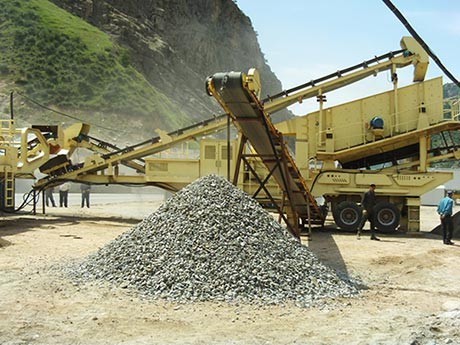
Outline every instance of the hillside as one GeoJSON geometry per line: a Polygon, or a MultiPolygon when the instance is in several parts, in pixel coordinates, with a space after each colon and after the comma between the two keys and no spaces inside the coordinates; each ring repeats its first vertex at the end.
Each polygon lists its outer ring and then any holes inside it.
{"type": "MultiPolygon", "coordinates": [[[[122,144],[136,142],[156,135],[155,129],[175,130],[223,112],[213,99],[207,96],[204,90],[204,79],[215,72],[232,70],[245,71],[251,67],[257,67],[261,73],[264,96],[281,91],[281,84],[266,63],[250,20],[232,0],[174,0],[164,1],[71,0],[13,0],[0,2],[0,109],[5,119],[9,110],[9,94],[13,89],[15,116],[20,126],[35,124],[69,124],[82,121],[92,124],[91,133],[95,136],[122,144]],[[57,109],[61,114],[46,109],[57,109]]],[[[448,98],[459,94],[458,87],[447,83],[444,87],[444,96],[448,98]]],[[[291,115],[284,110],[273,117],[275,121],[291,115]]]]}
{"type": "Polygon", "coordinates": [[[459,98],[460,96],[460,88],[453,83],[447,83],[443,85],[443,97],[446,98],[450,98],[454,97],[455,98],[459,98]]]}
{"type": "Polygon", "coordinates": [[[2,52],[0,59],[0,100],[3,114],[8,112],[9,91],[15,90],[15,114],[19,124],[42,123],[51,124],[72,123],[79,119],[94,125],[92,130],[104,137],[126,142],[155,135],[155,128],[171,130],[208,118],[222,111],[204,91],[204,81],[208,75],[225,70],[245,70],[256,66],[261,72],[265,95],[280,91],[281,85],[265,62],[250,21],[231,0],[208,1],[119,1],[15,0],[0,3],[0,48],[2,52]],[[70,119],[37,106],[37,103],[70,115],[70,119]]]}

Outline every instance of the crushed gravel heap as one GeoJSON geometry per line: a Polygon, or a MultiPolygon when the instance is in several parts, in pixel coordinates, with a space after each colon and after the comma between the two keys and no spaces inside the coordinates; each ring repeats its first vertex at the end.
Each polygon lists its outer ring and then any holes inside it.
{"type": "Polygon", "coordinates": [[[233,301],[275,304],[291,301],[299,305],[307,306],[321,298],[353,295],[358,291],[352,284],[339,278],[335,272],[322,264],[308,248],[302,245],[280,225],[256,201],[224,179],[215,175],[210,175],[199,179],[178,192],[147,218],[103,247],[72,270],[81,280],[104,279],[122,287],[135,289],[143,294],[174,301],[233,301]]]}

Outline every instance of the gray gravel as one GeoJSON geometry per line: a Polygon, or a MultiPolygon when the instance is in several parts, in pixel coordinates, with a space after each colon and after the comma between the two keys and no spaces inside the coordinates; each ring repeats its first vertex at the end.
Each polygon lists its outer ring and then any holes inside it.
{"type": "Polygon", "coordinates": [[[354,285],[341,279],[334,271],[322,264],[310,250],[293,237],[264,210],[256,201],[224,179],[215,175],[210,175],[197,180],[168,199],[158,210],[71,269],[72,274],[81,281],[102,279],[121,287],[137,290],[141,294],[178,302],[201,301],[218,301],[275,304],[290,302],[306,307],[322,298],[354,295],[358,292],[354,285]]]}

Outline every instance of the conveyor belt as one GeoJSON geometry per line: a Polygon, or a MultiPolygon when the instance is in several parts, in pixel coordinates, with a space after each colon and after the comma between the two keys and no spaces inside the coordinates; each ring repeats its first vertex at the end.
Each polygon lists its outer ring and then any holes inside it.
{"type": "MultiPolygon", "coordinates": [[[[87,136],[83,136],[76,141],[81,141],[81,147],[84,147],[100,155],[100,159],[94,161],[93,164],[83,164],[83,163],[72,165],[68,162],[67,166],[62,166],[61,162],[55,162],[45,163],[46,173],[51,175],[54,178],[58,178],[64,180],[78,180],[79,176],[87,174],[94,174],[100,171],[107,169],[109,165],[115,166],[121,164],[134,169],[138,172],[145,172],[145,166],[143,158],[170,148],[173,146],[196,137],[207,135],[223,128],[227,125],[227,116],[224,114],[212,118],[169,133],[168,132],[164,140],[159,136],[125,148],[119,148],[112,144],[87,136]]],[[[50,176],[41,179],[35,185],[36,188],[49,182],[50,176]]]]}
{"type": "Polygon", "coordinates": [[[362,69],[366,69],[374,64],[386,59],[390,59],[398,55],[403,53],[408,54],[412,54],[406,50],[402,49],[400,50],[391,52],[375,57],[371,59],[358,64],[338,71],[314,80],[308,82],[281,92],[275,95],[269,96],[262,101],[263,104],[278,98],[287,96],[293,93],[306,88],[314,86],[318,84],[332,79],[339,78],[344,75],[351,72],[362,69]]]}
{"type": "Polygon", "coordinates": [[[299,225],[308,221],[313,224],[323,224],[324,216],[316,202],[287,148],[284,143],[283,136],[274,126],[263,110],[262,106],[257,98],[245,85],[243,80],[244,74],[240,72],[216,73],[208,80],[208,90],[231,116],[235,124],[243,135],[247,138],[270,172],[274,169],[273,176],[285,194],[288,198],[296,219],[290,221],[298,223],[288,224],[292,228],[298,229],[299,225]]]}
{"type": "MultiPolygon", "coordinates": [[[[205,135],[209,132],[208,128],[211,128],[211,131],[215,131],[223,128],[226,124],[226,114],[222,114],[206,120],[205,120],[171,132],[166,134],[176,143],[184,141],[184,136],[187,140],[191,138],[186,133],[191,133],[194,135],[201,134],[201,130],[205,135]]],[[[102,144],[109,145],[114,150],[108,153],[103,156],[104,159],[109,158],[114,155],[122,154],[136,150],[145,146],[152,146],[156,144],[161,142],[160,136],[157,136],[134,145],[129,146],[124,148],[119,148],[113,145],[106,143],[102,144]]],[[[152,153],[156,153],[165,149],[161,147],[161,148],[153,150],[152,149],[152,153]]]]}

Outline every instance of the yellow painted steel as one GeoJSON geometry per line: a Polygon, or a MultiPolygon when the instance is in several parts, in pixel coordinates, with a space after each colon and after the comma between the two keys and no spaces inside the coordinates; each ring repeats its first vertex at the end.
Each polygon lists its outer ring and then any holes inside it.
{"type": "MultiPolygon", "coordinates": [[[[100,174],[105,170],[111,170],[111,166],[122,164],[132,168],[141,173],[145,173],[143,165],[133,161],[137,158],[144,157],[167,149],[183,141],[222,129],[227,125],[224,117],[208,123],[206,127],[194,128],[186,133],[179,133],[171,137],[160,131],[161,142],[155,143],[148,143],[129,152],[121,151],[115,154],[105,148],[86,140],[74,141],[80,133],[86,135],[89,130],[89,125],[77,124],[68,129],[64,134],[59,136],[60,141],[56,144],[69,150],[69,155],[78,147],[83,147],[94,151],[95,155],[86,159],[82,167],[59,177],[61,179],[80,179],[84,176],[91,181],[91,175],[100,174]]],[[[402,67],[412,64],[417,67],[419,63],[424,63],[423,50],[415,54],[409,55],[401,54],[386,61],[377,63],[336,79],[328,81],[324,84],[316,86],[309,90],[296,93],[295,99],[312,97],[319,90],[326,92],[349,84],[373,74],[387,69],[391,66],[402,67]]],[[[248,86],[256,95],[260,95],[260,78],[256,69],[251,69],[247,75],[248,86]]],[[[277,107],[287,107],[290,103],[291,99],[281,99],[275,103],[270,101],[264,105],[264,109],[269,112],[275,111],[277,107]]],[[[298,163],[299,169],[305,171],[308,164],[307,159],[300,159],[298,163]]],[[[310,152],[302,145],[296,145],[298,153],[303,152],[307,154],[303,157],[308,157],[310,152]]],[[[417,46],[413,42],[405,43],[405,47],[415,53],[417,46]]],[[[37,182],[36,187],[48,183],[48,178],[37,182]]],[[[304,136],[300,133],[297,133],[299,140],[307,140],[308,134],[304,136]]],[[[114,179],[113,174],[109,172],[107,179],[114,179]]],[[[410,38],[403,38],[403,41],[410,41],[410,38]]]]}
{"type": "Polygon", "coordinates": [[[2,153],[0,160],[1,164],[8,166],[10,170],[15,174],[20,174],[24,176],[33,176],[33,171],[49,159],[50,149],[47,141],[40,131],[33,128],[16,129],[14,120],[1,120],[0,139],[0,149],[2,153]]]}
{"type": "MultiPolygon", "coordinates": [[[[376,73],[385,70],[392,70],[393,90],[329,108],[324,108],[321,96],[319,110],[302,117],[296,117],[275,125],[283,134],[295,137],[295,162],[311,188],[311,192],[318,197],[322,196],[334,206],[343,201],[359,202],[360,197],[371,182],[378,185],[378,199],[396,205],[401,213],[401,228],[408,230],[418,230],[419,222],[418,212],[419,196],[452,179],[452,173],[428,172],[428,165],[437,160],[460,156],[459,151],[455,148],[448,148],[441,156],[429,152],[431,135],[446,131],[457,131],[460,127],[458,121],[445,121],[443,111],[442,82],[441,78],[424,81],[428,63],[428,56],[413,38],[403,38],[400,45],[412,53],[392,57],[386,62],[377,62],[371,66],[365,66],[346,75],[339,73],[335,78],[328,76],[323,83],[309,83],[307,88],[277,98],[265,100],[264,111],[273,112],[309,97],[318,96],[376,73]],[[402,67],[414,64],[414,84],[403,88],[397,88],[396,68],[402,67]],[[380,128],[373,128],[371,120],[377,116],[383,124],[380,128]],[[368,159],[381,167],[372,169],[365,166],[368,159]],[[341,166],[356,166],[356,169],[345,168],[341,166]],[[385,161],[384,155],[391,157],[385,161]]],[[[210,90],[228,112],[227,104],[210,90]]]]}
{"type": "MultiPolygon", "coordinates": [[[[112,168],[122,164],[134,169],[143,174],[145,173],[145,166],[135,162],[132,160],[143,158],[161,152],[174,146],[182,142],[213,133],[222,128],[227,124],[226,118],[221,116],[205,123],[203,126],[192,126],[182,131],[178,131],[170,136],[160,131],[160,139],[153,142],[148,141],[131,148],[112,151],[100,147],[86,140],[80,141],[73,140],[70,146],[75,147],[82,147],[98,152],[94,154],[86,157],[82,165],[76,169],[72,169],[64,174],[59,175],[54,177],[57,183],[60,181],[69,180],[99,183],[105,178],[107,184],[112,183],[122,183],[127,177],[119,177],[118,172],[112,168]]],[[[49,177],[40,180],[36,182],[35,187],[38,188],[51,182],[49,177]]],[[[143,183],[151,182],[144,177],[143,183]]],[[[133,179],[139,181],[138,176],[133,179]]],[[[171,183],[175,182],[172,179],[171,183]]]]}
{"type": "MultiPolygon", "coordinates": [[[[386,144],[393,150],[398,144],[405,146],[408,139],[415,143],[419,141],[417,135],[397,136],[399,134],[409,133],[415,130],[426,131],[437,131],[429,126],[436,124],[443,120],[442,78],[436,78],[431,80],[400,88],[398,92],[399,112],[400,110],[399,123],[394,122],[394,116],[391,105],[393,98],[394,91],[389,91],[325,109],[325,124],[331,144],[327,150],[324,141],[319,140],[323,132],[319,127],[319,112],[314,112],[304,116],[298,117],[276,124],[276,126],[281,132],[301,137],[296,144],[296,149],[301,146],[306,146],[300,154],[304,157],[303,152],[307,152],[309,157],[316,157],[320,160],[339,160],[348,156],[359,156],[375,147],[376,152],[383,152],[386,144]],[[385,123],[382,134],[378,137],[374,135],[369,125],[370,120],[375,116],[381,117],[385,123]],[[423,105],[426,112],[419,112],[423,105]],[[381,141],[382,138],[392,138],[386,141],[381,141]],[[422,127],[422,122],[427,124],[422,127]]],[[[301,158],[296,156],[296,161],[301,158]]]]}

